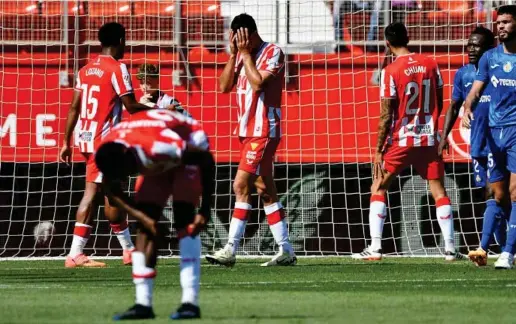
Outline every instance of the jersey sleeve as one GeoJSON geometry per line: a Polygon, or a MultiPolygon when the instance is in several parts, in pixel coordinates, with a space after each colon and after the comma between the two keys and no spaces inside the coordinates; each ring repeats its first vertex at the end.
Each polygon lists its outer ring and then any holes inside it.
{"type": "Polygon", "coordinates": [[[112,85],[114,89],[118,96],[123,96],[133,92],[133,89],[131,81],[131,77],[129,73],[125,64],[120,63],[119,67],[114,71],[111,79],[112,85]]]}
{"type": "Polygon", "coordinates": [[[475,79],[476,81],[480,81],[485,83],[489,82],[489,53],[485,53],[481,58],[479,62],[475,79]]]}
{"type": "Polygon", "coordinates": [[[452,100],[457,102],[458,101],[464,101],[464,97],[462,83],[462,69],[459,69],[456,73],[454,78],[452,94],[452,100]]]}
{"type": "Polygon", "coordinates": [[[209,149],[209,143],[208,138],[204,130],[198,128],[193,130],[190,134],[188,142],[189,146],[190,146],[202,151],[208,151],[209,149]]]}
{"type": "Polygon", "coordinates": [[[380,79],[380,98],[391,99],[392,99],[396,98],[397,94],[396,87],[393,76],[389,70],[384,68],[381,72],[380,79]]]}
{"type": "Polygon", "coordinates": [[[75,85],[74,90],[81,91],[82,91],[81,86],[82,86],[79,72],[76,79],[76,81],[75,85]]]}
{"type": "Polygon", "coordinates": [[[283,68],[285,63],[285,59],[284,55],[282,51],[279,47],[276,46],[272,48],[266,53],[265,52],[266,57],[262,61],[257,68],[260,71],[266,71],[274,75],[274,76],[278,74],[283,68]]]}

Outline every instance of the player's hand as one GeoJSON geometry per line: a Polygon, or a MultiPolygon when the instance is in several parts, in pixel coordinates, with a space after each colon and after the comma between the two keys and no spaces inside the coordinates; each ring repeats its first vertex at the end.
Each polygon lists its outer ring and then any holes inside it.
{"type": "Polygon", "coordinates": [[[243,54],[250,54],[252,49],[251,48],[251,43],[249,37],[248,29],[246,28],[239,28],[237,31],[237,47],[239,52],[243,54]]]}
{"type": "Polygon", "coordinates": [[[206,219],[203,215],[199,214],[196,214],[193,223],[189,224],[182,234],[181,232],[179,237],[189,236],[193,237],[197,236],[200,232],[200,231],[204,229],[206,225],[206,219]]]}
{"type": "Polygon", "coordinates": [[[384,171],[382,166],[383,162],[383,153],[381,152],[377,152],[375,155],[373,169],[373,180],[382,179],[383,179],[384,175],[384,171]]]}
{"type": "Polygon", "coordinates": [[[69,164],[71,160],[72,153],[72,149],[67,145],[63,145],[60,152],[60,161],[69,164]]]}
{"type": "Polygon", "coordinates": [[[443,138],[439,144],[438,149],[438,156],[442,158],[445,151],[449,156],[449,144],[446,138],[443,138]]]}
{"type": "Polygon", "coordinates": [[[153,108],[157,105],[155,103],[151,101],[152,97],[152,95],[148,93],[146,93],[141,97],[139,102],[149,107],[153,108]]]}
{"type": "Polygon", "coordinates": [[[236,33],[233,32],[233,30],[230,30],[229,39],[229,44],[230,54],[232,55],[236,55],[238,51],[237,44],[236,46],[237,37],[236,33]]]}
{"type": "Polygon", "coordinates": [[[462,124],[464,128],[470,129],[471,127],[471,121],[474,120],[473,114],[471,110],[469,109],[465,109],[462,119],[462,124]]]}

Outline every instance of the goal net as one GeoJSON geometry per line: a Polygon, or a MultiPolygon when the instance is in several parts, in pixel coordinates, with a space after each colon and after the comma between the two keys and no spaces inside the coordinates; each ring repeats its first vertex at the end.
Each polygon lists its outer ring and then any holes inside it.
{"type": "MultiPolygon", "coordinates": [[[[217,162],[215,203],[210,224],[202,235],[203,251],[208,252],[225,245],[234,202],[232,187],[239,156],[238,138],[233,133],[237,119],[236,96],[219,93],[217,81],[227,59],[228,27],[233,16],[246,11],[255,18],[261,38],[280,45],[286,54],[286,76],[282,110],[283,139],[276,158],[275,176],[280,198],[288,213],[290,236],[298,255],[344,255],[361,251],[369,240],[368,215],[371,175],[372,148],[375,144],[379,109],[378,69],[384,58],[383,29],[391,20],[403,21],[408,27],[413,51],[427,53],[437,59],[445,81],[445,107],[449,104],[452,80],[456,70],[467,62],[465,44],[471,30],[479,23],[491,28],[495,9],[505,1],[375,1],[269,0],[107,1],[10,1],[0,0],[0,233],[0,257],[65,256],[71,244],[75,215],[85,184],[83,159],[76,149],[71,166],[57,162],[75,75],[80,67],[99,52],[97,30],[104,23],[117,20],[127,28],[127,49],[123,61],[130,68],[137,97],[142,96],[135,75],[140,63],[154,63],[160,67],[160,89],[177,98],[194,117],[202,122],[210,136],[217,162]],[[36,246],[33,235],[34,226],[43,221],[51,221],[56,229],[49,246],[36,246]]],[[[435,215],[435,206],[424,181],[413,170],[406,170],[393,185],[388,196],[389,212],[384,231],[384,252],[394,255],[427,256],[441,254],[443,244],[435,215]]],[[[451,152],[447,158],[445,185],[453,204],[457,245],[464,251],[478,246],[484,202],[482,190],[473,188],[468,152],[468,133],[457,125],[450,136],[451,152]]],[[[277,249],[258,198],[253,196],[253,210],[239,254],[270,255],[277,249]]],[[[98,256],[120,256],[121,250],[106,221],[100,206],[95,217],[94,230],[85,252],[98,256]]],[[[177,241],[160,248],[160,255],[167,256],[177,253],[177,241]]],[[[163,221],[170,223],[174,217],[168,207],[163,221]]],[[[126,186],[130,193],[134,187],[134,178],[126,186]]]]}

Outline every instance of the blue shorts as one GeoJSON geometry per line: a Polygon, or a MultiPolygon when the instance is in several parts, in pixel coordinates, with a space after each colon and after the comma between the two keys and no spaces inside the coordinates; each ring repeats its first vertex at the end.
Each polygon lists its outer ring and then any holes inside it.
{"type": "Polygon", "coordinates": [[[500,181],[507,177],[509,172],[516,173],[516,126],[508,126],[504,127],[491,127],[488,133],[488,146],[491,153],[488,155],[488,174],[489,182],[492,183],[500,181]]]}
{"type": "Polygon", "coordinates": [[[472,159],[473,165],[473,174],[475,187],[479,188],[483,188],[486,187],[487,183],[488,165],[488,157],[477,157],[479,158],[474,158],[472,159]]]}

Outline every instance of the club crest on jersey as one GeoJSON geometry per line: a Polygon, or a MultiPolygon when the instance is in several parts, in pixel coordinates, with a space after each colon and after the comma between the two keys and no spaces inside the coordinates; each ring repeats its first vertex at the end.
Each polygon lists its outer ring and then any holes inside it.
{"type": "Polygon", "coordinates": [[[510,61],[506,62],[503,66],[503,71],[507,73],[511,72],[513,70],[513,66],[511,62],[510,61]]]}

